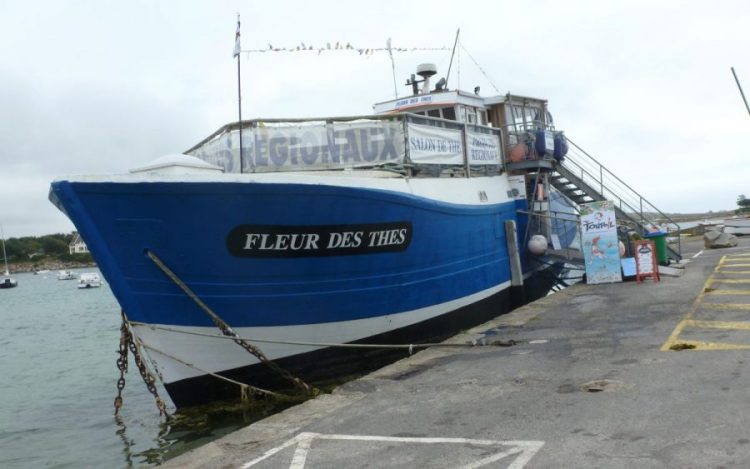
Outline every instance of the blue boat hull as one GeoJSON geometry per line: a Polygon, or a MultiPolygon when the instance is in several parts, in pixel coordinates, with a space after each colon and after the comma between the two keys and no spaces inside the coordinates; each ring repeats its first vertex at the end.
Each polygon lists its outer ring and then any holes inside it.
{"type": "MultiPolygon", "coordinates": [[[[334,185],[225,182],[90,182],[58,181],[51,184],[54,199],[76,225],[130,322],[217,333],[209,317],[145,255],[152,251],[215,312],[236,331],[282,339],[286,336],[313,342],[415,343],[440,340],[510,309],[510,273],[504,222],[517,219],[516,211],[526,203],[515,199],[473,205],[452,203],[395,191],[334,185]]],[[[219,352],[200,341],[182,341],[167,353],[173,332],[155,333],[144,326],[139,332],[152,357],[162,364],[166,387],[177,407],[237,396],[237,389],[199,371],[169,362],[168,355],[179,354],[187,363],[202,363],[203,369],[264,387],[276,388],[283,383],[236,344],[231,352],[219,352]]],[[[299,376],[315,381],[370,368],[392,353],[363,352],[327,347],[298,347],[281,345],[267,347],[269,357],[299,376]]]]}

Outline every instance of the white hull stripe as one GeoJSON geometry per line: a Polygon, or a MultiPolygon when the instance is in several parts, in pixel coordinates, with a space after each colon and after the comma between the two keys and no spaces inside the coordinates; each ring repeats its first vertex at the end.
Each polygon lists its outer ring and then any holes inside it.
{"type": "MultiPolygon", "coordinates": [[[[149,348],[148,353],[167,384],[205,374],[201,370],[214,373],[256,364],[257,360],[232,341],[209,337],[164,330],[138,324],[133,327],[134,334],[149,348]],[[156,349],[195,366],[189,367],[157,352],[156,349]]],[[[509,281],[471,295],[444,303],[401,313],[364,319],[331,323],[273,327],[247,327],[234,329],[241,337],[249,339],[255,338],[279,341],[318,343],[343,343],[355,341],[431,319],[487,298],[511,286],[509,281]]],[[[325,347],[277,343],[255,343],[269,359],[277,359],[308,352],[325,347]]],[[[217,335],[219,331],[213,327],[203,327],[156,325],[175,330],[217,335]]]]}

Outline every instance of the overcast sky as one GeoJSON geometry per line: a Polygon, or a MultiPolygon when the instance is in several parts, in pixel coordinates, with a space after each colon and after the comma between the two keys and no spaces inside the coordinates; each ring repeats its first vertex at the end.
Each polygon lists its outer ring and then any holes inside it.
{"type": "MultiPolygon", "coordinates": [[[[73,225],[46,200],[50,181],[63,175],[121,173],[167,153],[180,153],[237,116],[236,61],[232,59],[237,12],[242,16],[242,50],[342,43],[358,48],[382,48],[390,36],[394,47],[419,48],[451,47],[458,27],[462,44],[448,84],[470,90],[479,85],[483,95],[512,93],[547,98],[558,128],[666,213],[733,209],[738,194],[750,194],[750,119],[729,68],[733,66],[750,94],[750,4],[745,1],[459,1],[269,1],[52,1],[0,0],[0,222],[7,238],[73,231],[73,225]]],[[[387,53],[366,55],[350,52],[242,53],[243,117],[303,117],[369,114],[373,103],[393,98],[393,77],[387,53]]],[[[410,93],[403,83],[420,62],[434,62],[444,77],[451,51],[395,52],[396,81],[401,95],[410,93]]]]}

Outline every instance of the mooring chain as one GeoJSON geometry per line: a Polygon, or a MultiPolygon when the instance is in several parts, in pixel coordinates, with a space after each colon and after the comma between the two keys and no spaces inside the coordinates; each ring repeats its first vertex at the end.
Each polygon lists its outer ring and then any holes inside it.
{"type": "Polygon", "coordinates": [[[239,345],[248,352],[253,355],[283,377],[310,395],[315,392],[310,386],[300,379],[278,365],[273,361],[267,358],[260,349],[247,342],[242,338],[222,321],[216,324],[223,334],[227,336],[233,337],[233,342],[239,345]]]}
{"type": "Polygon", "coordinates": [[[128,322],[123,311],[122,318],[120,345],[118,353],[117,365],[120,372],[120,377],[117,383],[118,394],[114,402],[116,416],[123,405],[122,392],[125,386],[125,374],[128,370],[128,350],[132,353],[137,367],[149,392],[154,396],[155,402],[160,414],[169,417],[165,403],[159,396],[155,385],[156,379],[150,371],[142,359],[142,355],[133,335],[128,326],[128,322]]]}
{"type": "Polygon", "coordinates": [[[124,318],[120,329],[121,333],[119,349],[119,355],[116,363],[120,373],[120,377],[117,382],[117,395],[114,401],[115,413],[116,416],[123,404],[122,393],[125,386],[125,374],[128,370],[128,345],[130,341],[130,331],[124,318]]]}
{"type": "Polygon", "coordinates": [[[148,390],[154,397],[156,405],[159,410],[160,414],[169,417],[166,408],[166,404],[160,397],[156,388],[156,379],[148,369],[142,358],[142,356],[138,347],[131,333],[129,347],[134,357],[134,360],[148,390]]]}
{"type": "Polygon", "coordinates": [[[183,282],[161,260],[151,251],[147,249],[146,254],[165,275],[171,280],[203,310],[208,315],[219,330],[226,336],[232,337],[234,342],[240,346],[270,368],[302,390],[309,394],[316,394],[317,390],[311,387],[303,381],[278,365],[267,357],[261,350],[243,339],[225,322],[214,312],[183,282]]]}

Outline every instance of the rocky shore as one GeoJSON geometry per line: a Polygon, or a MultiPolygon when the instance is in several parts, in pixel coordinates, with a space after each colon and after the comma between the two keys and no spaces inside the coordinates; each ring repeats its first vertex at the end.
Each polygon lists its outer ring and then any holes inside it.
{"type": "Polygon", "coordinates": [[[65,270],[97,267],[96,263],[92,262],[74,262],[52,261],[53,260],[36,263],[17,263],[9,264],[9,270],[11,274],[24,273],[33,273],[42,270],[48,270],[54,272],[61,270],[65,270]]]}

